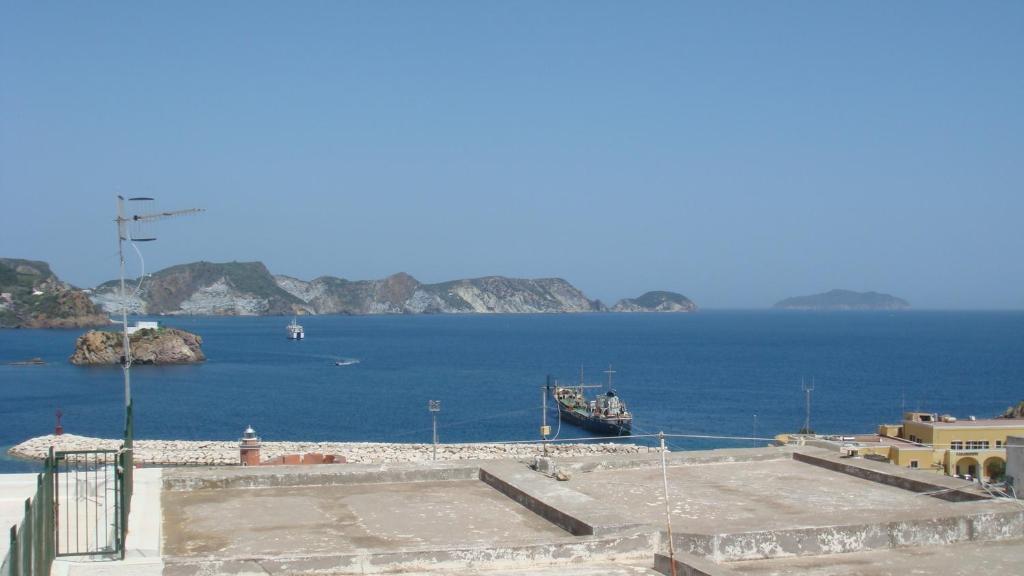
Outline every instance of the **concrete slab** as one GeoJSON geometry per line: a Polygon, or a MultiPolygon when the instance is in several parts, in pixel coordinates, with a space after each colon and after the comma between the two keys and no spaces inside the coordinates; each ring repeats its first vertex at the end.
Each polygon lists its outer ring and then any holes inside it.
{"type": "MultiPolygon", "coordinates": [[[[711,534],[772,529],[887,522],[898,519],[930,518],[1006,510],[1005,506],[991,502],[947,502],[791,460],[773,460],[753,463],[714,463],[695,466],[672,466],[667,469],[674,529],[678,532],[711,534]]],[[[568,486],[598,501],[605,510],[630,517],[634,521],[659,526],[665,525],[662,473],[659,468],[602,470],[576,475],[568,482],[568,486]]]]}
{"type": "Polygon", "coordinates": [[[561,564],[546,566],[534,566],[516,569],[468,569],[453,571],[409,572],[402,572],[400,576],[662,576],[651,567],[636,565],[597,561],[580,564],[561,564]]]}
{"type": "Polygon", "coordinates": [[[20,524],[24,517],[24,510],[25,500],[33,496],[37,487],[37,474],[0,474],[0,565],[3,565],[6,558],[9,546],[9,533],[10,527],[20,524]]]}
{"type": "Polygon", "coordinates": [[[430,547],[443,547],[507,543],[521,541],[550,541],[570,537],[567,533],[507,499],[479,481],[443,481],[432,482],[284,487],[248,489],[201,490],[164,493],[164,554],[173,557],[260,557],[317,555],[430,547]]]}
{"type": "Polygon", "coordinates": [[[1018,540],[1005,542],[973,542],[946,546],[902,548],[824,556],[726,563],[721,566],[722,571],[711,575],[780,576],[799,574],[806,576],[907,576],[914,575],[973,576],[979,574],[1020,574],[1024,565],[1024,542],[1018,540]]]}

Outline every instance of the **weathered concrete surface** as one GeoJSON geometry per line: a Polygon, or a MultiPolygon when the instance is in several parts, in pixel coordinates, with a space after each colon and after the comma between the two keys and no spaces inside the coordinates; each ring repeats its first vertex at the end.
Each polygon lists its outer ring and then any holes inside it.
{"type": "Polygon", "coordinates": [[[929,471],[909,469],[887,463],[858,458],[843,458],[833,452],[815,449],[805,449],[794,452],[793,459],[798,461],[871,481],[896,487],[913,492],[929,494],[936,498],[957,502],[983,500],[989,497],[978,485],[968,481],[929,471]]]}
{"type": "MultiPolygon", "coordinates": [[[[477,461],[374,465],[195,468],[165,470],[161,480],[163,509],[162,574],[169,576],[203,576],[215,574],[311,575],[403,572],[441,574],[642,574],[666,548],[660,456],[643,454],[575,459],[555,458],[555,465],[570,472],[571,480],[562,483],[514,461],[477,461]]],[[[848,558],[865,550],[932,549],[991,541],[1024,542],[1024,509],[1009,501],[950,502],[792,460],[792,450],[771,449],[670,453],[669,480],[676,548],[691,574],[734,575],[735,560],[756,559],[750,565],[808,557],[827,565],[831,558],[848,558]]]]}
{"type": "Polygon", "coordinates": [[[24,505],[26,500],[34,495],[37,488],[37,474],[2,474],[0,478],[0,567],[5,567],[9,545],[9,531],[11,527],[20,524],[24,517],[24,505]]]}
{"type": "Polygon", "coordinates": [[[890,548],[921,546],[940,546],[971,541],[996,541],[1019,540],[1024,538],[1024,511],[1007,507],[1003,512],[971,514],[938,518],[929,518],[848,525],[838,525],[807,528],[779,528],[757,531],[714,534],[674,534],[676,550],[721,562],[795,556],[821,556],[890,548]]]}
{"type": "MultiPolygon", "coordinates": [[[[678,532],[712,534],[839,525],[883,523],[900,519],[920,519],[1007,510],[1004,506],[990,502],[952,503],[925,497],[897,488],[866,481],[847,475],[789,460],[773,460],[755,463],[726,463],[668,467],[668,479],[674,530],[678,532]]],[[[601,500],[608,511],[631,518],[635,522],[661,527],[665,524],[665,508],[661,470],[656,468],[600,471],[576,475],[565,485],[585,495],[601,500]]]]}
{"type": "MultiPolygon", "coordinates": [[[[667,452],[666,461],[669,466],[683,466],[730,463],[750,463],[792,459],[795,448],[788,446],[734,449],[721,449],[697,451],[667,452]]],[[[583,457],[553,456],[556,465],[572,472],[588,472],[629,469],[654,468],[661,469],[661,454],[656,450],[634,454],[609,454],[599,458],[583,457]]]]}
{"type": "MultiPolygon", "coordinates": [[[[164,576],[204,576],[210,574],[310,575],[337,574],[367,574],[401,572],[460,573],[465,570],[500,570],[521,568],[529,566],[556,573],[559,566],[613,562],[628,562],[636,564],[648,560],[652,549],[656,546],[656,534],[637,533],[600,538],[591,537],[533,543],[495,543],[473,547],[430,547],[379,552],[347,553],[316,555],[292,555],[250,558],[167,558],[164,576]]],[[[453,534],[453,542],[459,538],[453,534]]]]}
{"type": "Polygon", "coordinates": [[[162,500],[165,512],[164,549],[169,556],[275,557],[279,556],[336,554],[340,552],[382,551],[408,548],[509,543],[526,540],[555,540],[566,537],[567,533],[516,505],[478,481],[444,481],[439,482],[375,484],[208,490],[165,493],[162,500]],[[225,518],[231,518],[230,527],[225,526],[225,518]]]}
{"type": "Polygon", "coordinates": [[[400,576],[552,576],[659,576],[660,573],[645,565],[596,561],[583,564],[572,564],[536,565],[527,568],[511,569],[462,569],[455,571],[402,572],[400,576]]]}
{"type": "Polygon", "coordinates": [[[173,491],[325,485],[399,483],[478,479],[479,462],[437,462],[427,466],[407,463],[393,464],[341,466],[343,465],[244,467],[176,468],[167,470],[163,477],[164,489],[173,491]]]}
{"type": "Polygon", "coordinates": [[[904,548],[815,557],[809,557],[729,563],[708,576],[778,576],[794,574],[805,576],[898,576],[915,575],[970,576],[995,574],[1007,576],[1024,572],[1024,542],[1019,541],[970,543],[943,546],[904,548]]]}
{"type": "MultiPolygon", "coordinates": [[[[601,490],[597,495],[583,493],[572,483],[553,482],[546,474],[539,474],[516,462],[482,462],[480,476],[483,481],[534,512],[575,535],[608,534],[644,526],[648,522],[638,520],[634,514],[606,504],[601,490]]],[[[759,449],[733,449],[672,453],[668,454],[667,460],[673,467],[728,463],[749,463],[773,461],[790,461],[791,448],[764,448],[759,449]]],[[[661,455],[656,454],[614,455],[598,458],[551,458],[554,468],[568,470],[573,477],[582,474],[620,470],[655,470],[660,473],[661,455]]]]}

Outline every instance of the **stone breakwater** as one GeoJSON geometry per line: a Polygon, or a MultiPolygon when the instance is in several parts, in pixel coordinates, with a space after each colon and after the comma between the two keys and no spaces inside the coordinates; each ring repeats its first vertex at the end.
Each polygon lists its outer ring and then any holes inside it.
{"type": "MultiPolygon", "coordinates": [[[[268,442],[261,444],[261,460],[265,461],[279,456],[308,453],[332,454],[342,456],[350,463],[425,462],[433,459],[433,444],[339,442],[268,442]]],[[[239,465],[239,441],[134,440],[135,462],[149,465],[239,465]]],[[[121,444],[121,439],[102,439],[65,434],[60,436],[48,435],[30,439],[9,449],[8,454],[17,457],[42,460],[52,445],[55,450],[77,450],[118,449],[121,444]]],[[[437,451],[437,460],[506,459],[531,458],[542,451],[541,444],[480,444],[439,444],[437,451]]],[[[548,447],[549,454],[558,457],[567,457],[608,454],[631,454],[649,451],[648,447],[621,443],[597,443],[579,444],[551,443],[548,447]]]]}

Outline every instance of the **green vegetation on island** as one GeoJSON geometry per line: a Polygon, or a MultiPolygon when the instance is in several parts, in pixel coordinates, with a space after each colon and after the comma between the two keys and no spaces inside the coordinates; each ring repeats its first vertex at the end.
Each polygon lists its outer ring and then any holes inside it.
{"type": "Polygon", "coordinates": [[[905,300],[888,294],[873,292],[858,292],[847,290],[835,289],[828,292],[813,295],[788,298],[775,304],[773,308],[792,310],[901,310],[909,308],[910,304],[905,300]]]}
{"type": "Polygon", "coordinates": [[[611,310],[618,312],[691,312],[696,310],[696,306],[689,298],[678,293],[666,291],[649,291],[636,298],[620,300],[611,310]]]}
{"type": "Polygon", "coordinates": [[[0,258],[0,328],[69,328],[106,325],[109,319],[89,298],[84,292],[60,280],[52,271],[47,262],[8,258],[0,258]]]}

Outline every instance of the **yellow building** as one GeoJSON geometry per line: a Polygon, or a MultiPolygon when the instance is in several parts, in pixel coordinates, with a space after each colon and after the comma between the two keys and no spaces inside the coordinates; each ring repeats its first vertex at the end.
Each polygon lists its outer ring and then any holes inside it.
{"type": "Polygon", "coordinates": [[[901,466],[939,471],[949,475],[982,479],[986,481],[1001,480],[1005,472],[1007,437],[1024,435],[1024,419],[975,419],[959,420],[951,416],[917,412],[907,412],[901,425],[884,424],[879,427],[877,448],[871,447],[866,450],[860,450],[861,454],[873,453],[885,457],[891,462],[901,466]]]}

